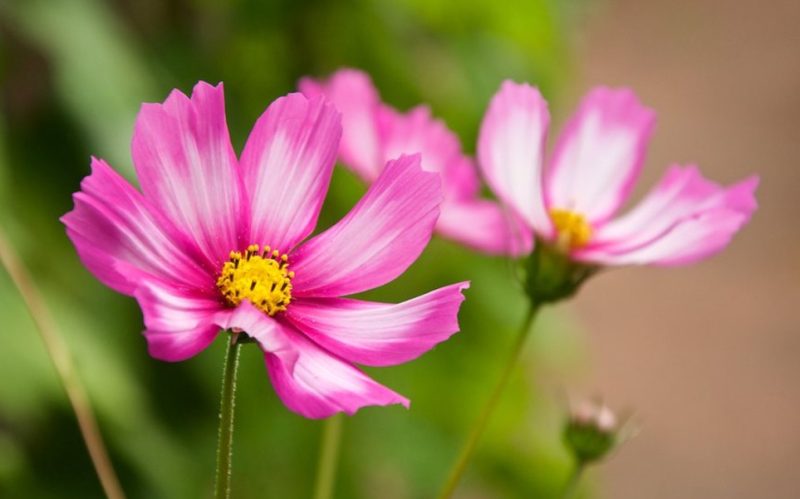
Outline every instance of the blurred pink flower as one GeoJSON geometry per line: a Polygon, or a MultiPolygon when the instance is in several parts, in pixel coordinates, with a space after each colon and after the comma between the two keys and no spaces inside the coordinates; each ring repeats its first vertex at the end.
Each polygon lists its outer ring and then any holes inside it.
{"type": "Polygon", "coordinates": [[[390,161],[351,212],[331,228],[303,242],[313,232],[328,186],[341,135],[340,114],[322,98],[291,94],[274,101],[255,124],[239,160],[233,151],[226,124],[222,83],[216,87],[200,82],[190,98],[176,90],[161,104],[144,104],[136,122],[132,146],[133,161],[143,192],[134,188],[102,160],[92,159],[92,171],[74,196],[75,208],[62,219],[83,263],[102,282],[121,293],[135,297],[142,308],[150,354],[159,359],[179,362],[207,348],[221,328],[247,332],[263,348],[268,372],[278,395],[291,410],[314,419],[342,411],[351,414],[365,405],[409,404],[407,399],[367,377],[352,364],[390,366],[415,358],[458,331],[457,314],[467,283],[455,284],[396,305],[338,297],[378,287],[396,278],[419,256],[431,237],[442,197],[439,176],[421,171],[418,154],[390,161]]]}
{"type": "Polygon", "coordinates": [[[671,166],[657,185],[639,204],[624,215],[613,218],[628,198],[641,170],[647,145],[654,123],[654,112],[641,105],[633,93],[625,89],[596,88],[587,95],[561,135],[545,169],[544,148],[549,122],[547,105],[538,90],[528,85],[505,81],[492,100],[483,121],[478,142],[478,161],[486,181],[499,198],[518,213],[538,240],[558,247],[576,261],[602,265],[646,264],[675,265],[693,262],[718,252],[728,244],[735,233],[746,223],[757,206],[754,196],[759,177],[753,176],[727,188],[703,178],[696,166],[671,166]]]}
{"type": "Polygon", "coordinates": [[[441,173],[444,198],[441,205],[441,214],[435,229],[444,236],[484,252],[495,254],[523,254],[529,252],[532,246],[531,234],[520,226],[521,221],[506,211],[496,202],[480,198],[480,182],[472,159],[462,153],[460,139],[441,121],[433,118],[428,106],[418,106],[403,114],[382,102],[369,76],[363,72],[352,69],[341,69],[323,83],[304,77],[298,87],[308,97],[324,94],[342,113],[343,133],[339,151],[339,159],[366,182],[371,183],[377,179],[387,161],[401,154],[421,153],[423,170],[441,173]]]}

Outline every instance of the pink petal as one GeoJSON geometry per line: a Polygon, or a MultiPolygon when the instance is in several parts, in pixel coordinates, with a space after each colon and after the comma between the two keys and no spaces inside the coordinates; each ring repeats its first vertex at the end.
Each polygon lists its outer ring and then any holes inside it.
{"type": "Polygon", "coordinates": [[[214,316],[223,307],[218,300],[182,289],[155,279],[145,279],[136,290],[135,296],[143,312],[146,329],[144,333],[147,340],[150,355],[158,359],[168,361],[181,361],[196,355],[212,343],[220,329],[214,321],[214,316]]]}
{"type": "Polygon", "coordinates": [[[546,102],[537,89],[528,85],[505,81],[492,99],[481,126],[478,143],[478,157],[480,167],[487,182],[497,196],[521,215],[531,227],[547,238],[552,232],[552,227],[544,202],[541,181],[544,145],[549,124],[549,115],[546,102]]]}
{"type": "Polygon", "coordinates": [[[131,296],[143,277],[150,275],[187,287],[207,290],[213,286],[213,278],[195,262],[203,260],[196,246],[179,231],[135,189],[103,161],[92,157],[92,173],[81,182],[81,190],[74,195],[75,208],[61,219],[84,265],[103,283],[121,293],[131,296]]]}
{"type": "Polygon", "coordinates": [[[342,114],[342,124],[343,130],[339,153],[342,162],[369,183],[376,179],[385,163],[381,156],[378,132],[377,114],[380,98],[369,76],[364,72],[353,69],[341,69],[332,75],[327,82],[319,82],[309,78],[302,78],[299,83],[299,90],[310,99],[323,94],[342,114]]]}
{"type": "Polygon", "coordinates": [[[600,87],[593,90],[584,98],[577,113],[567,124],[556,145],[547,179],[547,203],[550,208],[574,211],[583,215],[592,223],[600,223],[611,217],[628,197],[642,167],[647,145],[655,120],[653,111],[641,105],[631,90],[616,90],[600,87]]]}
{"type": "Polygon", "coordinates": [[[419,169],[420,155],[402,157],[395,161],[390,161],[376,181],[351,211],[337,224],[303,244],[290,258],[290,264],[296,275],[293,281],[293,295],[322,297],[339,296],[355,293],[380,286],[396,278],[413,263],[428,243],[438,214],[441,195],[439,176],[419,169]]]}
{"type": "Polygon", "coordinates": [[[421,153],[421,166],[423,170],[440,173],[442,177],[442,188],[445,199],[464,199],[476,196],[479,189],[479,180],[473,163],[463,154],[459,138],[440,120],[434,119],[426,106],[419,106],[406,113],[401,113],[387,106],[381,106],[379,113],[382,158],[384,163],[405,154],[421,153]]]}
{"type": "Polygon", "coordinates": [[[613,265],[651,263],[661,265],[675,265],[693,262],[718,252],[728,244],[735,233],[747,222],[757,206],[754,195],[758,182],[758,177],[752,177],[727,188],[722,187],[705,179],[694,166],[683,168],[675,166],[669,169],[657,186],[640,204],[626,215],[599,228],[592,244],[574,255],[578,259],[613,265]]]}
{"type": "Polygon", "coordinates": [[[241,247],[241,238],[246,235],[247,214],[235,154],[231,145],[225,117],[223,86],[213,87],[201,81],[194,88],[191,99],[175,89],[163,104],[144,104],[136,120],[132,146],[133,161],[145,196],[180,227],[193,237],[214,268],[218,268],[231,250],[241,247]]]}
{"type": "Polygon", "coordinates": [[[241,159],[242,172],[251,203],[252,221],[249,242],[266,245],[287,252],[313,231],[328,187],[341,134],[340,115],[333,107],[319,96],[310,100],[296,92],[280,98],[271,104],[258,120],[247,141],[241,159]]]}
{"type": "Polygon", "coordinates": [[[353,69],[342,69],[333,74],[325,83],[306,78],[301,80],[299,86],[302,92],[309,97],[323,94],[342,112],[343,132],[340,154],[341,160],[370,183],[376,179],[386,162],[405,154],[422,153],[422,168],[427,171],[438,172],[443,175],[443,188],[445,197],[463,198],[477,195],[479,182],[475,168],[467,157],[463,155],[458,137],[440,120],[434,119],[426,106],[419,106],[405,113],[401,113],[383,103],[369,76],[364,72],[353,69]]]}
{"type": "Polygon", "coordinates": [[[468,226],[458,226],[465,221],[461,216],[449,217],[447,226],[439,224],[438,229],[446,236],[479,250],[494,253],[506,253],[529,243],[519,244],[519,236],[514,240],[497,239],[497,235],[507,233],[508,224],[501,223],[503,219],[492,203],[477,200],[481,184],[473,161],[463,154],[458,137],[440,120],[435,119],[427,106],[417,106],[404,114],[382,103],[368,75],[358,70],[344,69],[334,74],[325,84],[309,79],[300,80],[300,88],[308,96],[324,93],[342,111],[344,128],[340,156],[344,162],[356,171],[368,182],[374,181],[385,162],[405,154],[422,153],[422,170],[441,173],[444,202],[459,203],[458,212],[464,215],[474,214],[480,220],[468,226]]]}
{"type": "Polygon", "coordinates": [[[496,202],[478,199],[469,201],[444,202],[441,206],[441,214],[436,227],[437,231],[447,237],[477,250],[491,254],[519,256],[530,253],[533,246],[533,239],[531,230],[520,218],[516,213],[505,210],[496,202]]]}
{"type": "Polygon", "coordinates": [[[241,301],[239,306],[234,309],[226,309],[216,314],[215,321],[219,328],[243,331],[256,340],[264,352],[275,353],[281,352],[282,357],[287,359],[296,352],[288,338],[283,326],[275,319],[265,314],[252,305],[249,301],[241,301]]]}
{"type": "Polygon", "coordinates": [[[495,254],[519,254],[530,251],[532,243],[531,230],[519,223],[518,216],[513,213],[504,213],[497,203],[478,199],[480,183],[474,162],[463,154],[459,138],[441,121],[433,118],[427,106],[418,106],[405,114],[383,105],[379,111],[382,151],[385,159],[397,157],[404,153],[420,152],[422,170],[441,173],[444,200],[441,208],[442,212],[436,228],[439,233],[456,241],[478,250],[495,254]]]}
{"type": "Polygon", "coordinates": [[[296,300],[287,311],[287,318],[316,343],[337,355],[352,362],[374,366],[383,366],[399,364],[418,357],[459,330],[457,316],[460,305],[464,299],[462,291],[470,286],[465,282],[445,287],[399,304],[390,304],[335,298],[296,300]]]}
{"type": "Polygon", "coordinates": [[[455,202],[466,201],[479,200],[481,185],[476,163],[471,157],[460,154],[456,157],[451,159],[442,174],[443,180],[443,189],[446,200],[455,202]]]}
{"type": "Polygon", "coordinates": [[[293,347],[290,351],[283,350],[265,355],[268,372],[277,394],[288,408],[305,417],[317,419],[327,417],[340,411],[351,415],[363,407],[373,405],[403,404],[406,408],[410,407],[408,399],[381,385],[347,362],[319,347],[291,327],[286,326],[283,331],[293,347]]]}
{"type": "Polygon", "coordinates": [[[374,381],[349,363],[321,348],[305,337],[290,324],[280,319],[271,317],[261,312],[247,302],[243,302],[236,309],[220,311],[215,318],[221,328],[242,330],[255,339],[264,351],[268,372],[278,395],[289,409],[309,418],[323,418],[338,412],[355,413],[359,408],[369,405],[385,405],[398,403],[408,407],[408,400],[374,381]]]}

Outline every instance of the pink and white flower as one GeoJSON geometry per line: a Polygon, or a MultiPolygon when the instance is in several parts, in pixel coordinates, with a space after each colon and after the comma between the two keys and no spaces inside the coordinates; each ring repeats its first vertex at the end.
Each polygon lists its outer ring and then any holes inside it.
{"type": "Polygon", "coordinates": [[[493,254],[525,254],[533,247],[530,232],[522,229],[516,215],[505,210],[498,203],[479,197],[480,182],[472,159],[463,154],[458,137],[440,120],[433,118],[429,108],[421,105],[402,113],[382,102],[369,76],[363,72],[352,69],[341,69],[323,83],[306,77],[300,81],[299,88],[308,97],[324,94],[342,112],[343,134],[339,152],[339,160],[369,184],[377,179],[388,160],[402,154],[421,153],[423,170],[441,173],[444,199],[436,229],[441,235],[481,251],[493,254]]]}
{"type": "Polygon", "coordinates": [[[670,167],[652,191],[635,207],[622,216],[614,217],[629,196],[643,165],[647,144],[654,125],[654,112],[641,105],[631,90],[597,87],[587,95],[559,138],[546,166],[544,152],[549,120],[547,104],[538,91],[529,85],[505,81],[492,100],[482,123],[478,145],[478,161],[486,181],[498,197],[525,220],[528,233],[533,231],[537,240],[563,250],[575,261],[599,265],[651,264],[666,266],[690,263],[719,252],[749,219],[757,206],[754,195],[758,182],[756,175],[725,188],[704,178],[695,165],[670,167]]]}
{"type": "Polygon", "coordinates": [[[407,399],[372,380],[352,364],[387,366],[412,360],[458,331],[457,314],[467,282],[455,284],[395,305],[339,297],[381,286],[401,275],[426,247],[438,216],[442,194],[438,175],[421,171],[419,155],[390,160],[364,196],[341,222],[311,238],[328,187],[341,136],[340,114],[324,98],[290,94],[274,101],[257,121],[238,160],[231,144],[226,123],[222,83],[216,87],[200,82],[190,98],[176,90],[161,104],[143,104],[135,125],[131,152],[142,192],[132,186],[102,160],[92,159],[92,171],[74,196],[75,208],[62,219],[83,263],[101,281],[117,291],[136,298],[144,314],[145,334],[151,356],[168,361],[184,360],[207,348],[223,328],[247,332],[263,349],[268,373],[278,395],[291,410],[310,418],[323,418],[339,411],[351,414],[365,405],[409,404],[407,399]]]}

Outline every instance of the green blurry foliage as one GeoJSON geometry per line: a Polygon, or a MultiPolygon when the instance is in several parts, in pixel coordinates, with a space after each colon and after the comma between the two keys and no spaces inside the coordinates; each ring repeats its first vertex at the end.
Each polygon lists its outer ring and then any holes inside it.
{"type": "MultiPolygon", "coordinates": [[[[504,2],[461,2],[438,0],[252,1],[66,0],[22,0],[0,4],[0,207],[0,222],[38,281],[67,340],[91,396],[126,491],[133,498],[210,498],[213,477],[218,395],[223,355],[222,340],[193,360],[171,365],[149,358],[141,334],[141,315],[134,302],[103,287],[81,266],[57,219],[72,207],[71,196],[88,170],[90,153],[109,160],[114,167],[132,179],[128,145],[140,102],[163,100],[174,86],[188,93],[196,80],[225,81],[229,124],[238,151],[252,123],[272,99],[293,90],[300,75],[322,76],[345,64],[369,70],[386,100],[402,110],[425,101],[460,134],[470,152],[485,105],[504,77],[537,83],[550,98],[569,75],[564,6],[554,0],[512,0],[504,2]]],[[[525,304],[510,264],[437,239],[403,278],[366,296],[396,302],[458,280],[472,280],[461,316],[462,332],[415,362],[368,372],[412,400],[412,408],[367,408],[347,421],[336,497],[398,499],[431,497],[440,484],[468,428],[494,382],[525,304]]],[[[68,405],[32,323],[4,272],[0,276],[0,497],[91,498],[102,496],[68,405]]],[[[505,397],[461,489],[464,497],[552,497],[566,475],[569,461],[559,442],[560,410],[552,390],[542,392],[538,377],[549,370],[564,376],[581,359],[575,331],[561,314],[546,312],[517,376],[505,397]]],[[[321,425],[288,412],[272,393],[258,348],[249,344],[242,355],[236,425],[233,489],[235,498],[309,497],[321,425]]],[[[337,169],[320,225],[324,227],[346,212],[365,189],[349,172],[337,169]]]]}

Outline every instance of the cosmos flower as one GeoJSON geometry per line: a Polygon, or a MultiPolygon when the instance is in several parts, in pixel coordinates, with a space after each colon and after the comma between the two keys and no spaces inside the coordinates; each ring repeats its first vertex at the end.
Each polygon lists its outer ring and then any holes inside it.
{"type": "Polygon", "coordinates": [[[505,81],[492,100],[483,121],[478,141],[478,162],[486,181],[497,196],[525,220],[528,231],[533,231],[538,242],[558,249],[574,261],[600,266],[635,264],[675,265],[690,263],[719,252],[748,220],[757,206],[754,195],[759,179],[754,176],[725,188],[704,178],[696,166],[672,166],[652,190],[639,204],[620,217],[616,214],[629,197],[643,165],[647,145],[654,123],[654,112],[641,105],[632,91],[596,88],[587,95],[557,141],[552,155],[545,166],[544,151],[549,122],[547,104],[537,90],[528,85],[505,81]]]}
{"type": "Polygon", "coordinates": [[[428,106],[417,106],[404,114],[382,102],[369,76],[361,71],[342,68],[323,83],[306,77],[300,81],[299,88],[308,97],[324,94],[342,112],[343,134],[339,152],[339,160],[369,184],[377,179],[387,161],[401,154],[421,153],[423,170],[441,173],[444,199],[441,205],[441,215],[436,226],[437,233],[478,250],[493,254],[526,254],[531,248],[530,232],[522,230],[519,219],[496,202],[479,198],[480,183],[473,160],[463,154],[458,137],[439,120],[433,118],[428,106]]]}
{"type": "Polygon", "coordinates": [[[117,291],[136,298],[142,310],[150,355],[161,360],[177,361],[192,357],[209,346],[222,329],[246,332],[262,348],[272,385],[286,406],[305,417],[320,418],[342,411],[351,414],[365,405],[408,404],[408,400],[366,376],[353,365],[388,366],[414,359],[458,330],[457,314],[467,283],[454,284],[396,305],[340,297],[381,286],[401,275],[426,247],[438,216],[441,196],[439,176],[420,170],[418,154],[389,161],[366,194],[341,221],[310,239],[326,194],[341,135],[340,114],[322,98],[291,94],[274,101],[257,121],[238,160],[227,130],[222,84],[216,87],[200,82],[190,98],[176,90],[161,104],[144,104],[137,119],[132,144],[133,161],[141,187],[141,193],[101,160],[93,159],[91,172],[74,196],[75,208],[61,219],[84,265],[102,282],[117,291]]]}

